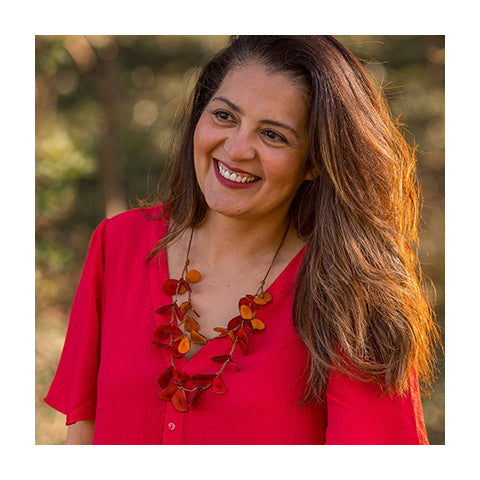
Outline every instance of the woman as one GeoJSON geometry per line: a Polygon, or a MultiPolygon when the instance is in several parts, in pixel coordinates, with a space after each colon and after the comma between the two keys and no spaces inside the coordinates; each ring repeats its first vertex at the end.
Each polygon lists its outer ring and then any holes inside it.
{"type": "Polygon", "coordinates": [[[437,335],[431,312],[421,289],[419,265],[412,246],[417,239],[418,195],[415,186],[415,158],[388,113],[384,100],[357,60],[332,36],[238,36],[203,68],[194,92],[182,140],[173,163],[168,188],[153,207],[132,210],[104,222],[95,231],[74,303],[62,359],[45,401],[67,415],[67,443],[216,444],[427,444],[417,378],[427,387],[432,378],[433,350],[437,335]]]}

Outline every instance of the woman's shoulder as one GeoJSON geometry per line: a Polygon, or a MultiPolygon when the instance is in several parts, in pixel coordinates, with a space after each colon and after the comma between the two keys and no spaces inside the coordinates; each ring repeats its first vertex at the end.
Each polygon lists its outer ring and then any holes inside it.
{"type": "Polygon", "coordinates": [[[131,209],[118,214],[108,219],[109,226],[114,226],[123,227],[129,225],[135,226],[135,225],[147,223],[151,221],[155,221],[166,220],[167,217],[163,211],[163,205],[157,205],[159,206],[145,207],[140,207],[131,209]]]}
{"type": "Polygon", "coordinates": [[[103,221],[103,226],[105,230],[104,235],[106,239],[120,239],[124,237],[131,239],[146,235],[150,233],[156,237],[160,237],[164,235],[168,219],[168,215],[164,210],[162,205],[151,207],[146,207],[134,208],[116,215],[103,221]]]}

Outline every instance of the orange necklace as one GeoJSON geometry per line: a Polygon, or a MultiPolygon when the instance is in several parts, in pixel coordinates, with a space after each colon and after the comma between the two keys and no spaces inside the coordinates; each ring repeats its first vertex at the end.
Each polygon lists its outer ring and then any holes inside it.
{"type": "Polygon", "coordinates": [[[239,370],[232,357],[235,350],[238,346],[243,355],[247,354],[249,333],[254,334],[265,329],[265,323],[256,316],[257,311],[263,306],[272,301],[273,297],[268,291],[264,291],[264,285],[288,233],[289,223],[267,271],[255,295],[246,294],[238,302],[239,315],[231,319],[225,328],[219,326],[213,329],[220,334],[216,338],[229,337],[232,343],[231,349],[224,354],[211,357],[211,361],[219,365],[219,370],[214,374],[200,374],[189,375],[175,366],[175,359],[182,359],[190,349],[192,343],[204,345],[210,341],[200,333],[200,325],[198,321],[200,316],[193,305],[191,296],[192,290],[191,284],[201,281],[201,275],[196,269],[189,269],[190,261],[189,255],[194,231],[193,227],[190,237],[184,266],[180,279],[167,279],[163,286],[164,292],[173,297],[173,302],[157,309],[156,313],[160,315],[170,315],[170,320],[162,322],[155,328],[153,344],[161,348],[167,349],[171,357],[171,365],[164,370],[158,377],[158,384],[162,389],[158,395],[161,400],[170,402],[177,412],[187,412],[189,408],[199,396],[203,392],[211,388],[215,394],[225,394],[228,389],[222,378],[222,373],[228,364],[239,370]],[[188,291],[188,299],[179,305],[177,297],[186,293],[188,291]]]}

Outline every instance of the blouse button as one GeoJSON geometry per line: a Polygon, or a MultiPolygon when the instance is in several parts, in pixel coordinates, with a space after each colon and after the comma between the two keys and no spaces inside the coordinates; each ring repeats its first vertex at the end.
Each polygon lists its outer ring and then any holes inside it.
{"type": "Polygon", "coordinates": [[[170,431],[171,431],[175,430],[176,426],[175,423],[171,422],[167,424],[167,426],[170,431]]]}

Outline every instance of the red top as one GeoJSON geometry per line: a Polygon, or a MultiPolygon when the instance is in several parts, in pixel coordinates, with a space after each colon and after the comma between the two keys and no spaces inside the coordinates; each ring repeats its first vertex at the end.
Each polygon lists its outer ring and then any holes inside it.
{"type": "MultiPolygon", "coordinates": [[[[294,329],[291,318],[295,275],[302,261],[303,249],[291,262],[268,289],[274,300],[262,308],[261,317],[267,328],[256,335],[250,335],[247,356],[235,350],[233,358],[240,371],[228,365],[222,375],[229,392],[219,395],[207,389],[184,414],[177,412],[170,403],[158,398],[160,388],[157,382],[158,375],[170,365],[170,353],[151,343],[155,326],[166,320],[154,311],[172,300],[161,288],[168,276],[166,254],[146,263],[146,257],[154,245],[166,233],[166,221],[147,218],[160,214],[160,207],[149,209],[136,209],[103,221],[93,234],[80,282],[75,296],[65,343],[59,365],[45,402],[65,414],[67,426],[79,420],[95,419],[93,444],[428,444],[416,376],[412,374],[410,391],[402,397],[381,396],[377,386],[352,379],[338,373],[331,374],[325,402],[298,405],[304,392],[307,352],[294,329]]],[[[212,340],[187,362],[183,357],[175,363],[187,374],[216,373],[218,366],[209,360],[212,356],[226,354],[231,348],[230,338],[225,337],[212,340]]]]}

